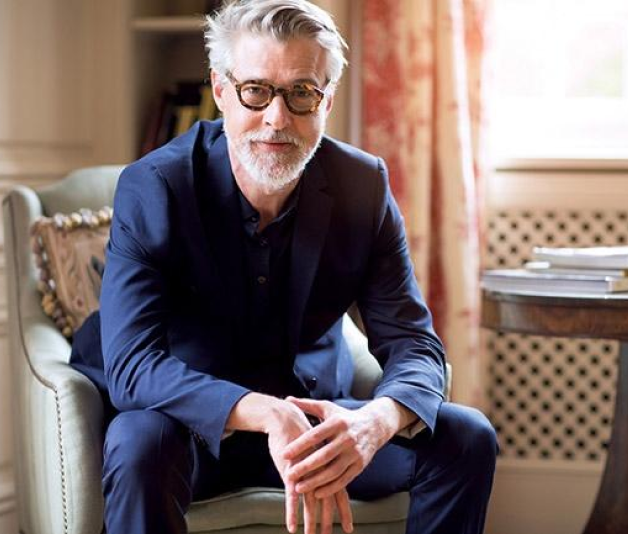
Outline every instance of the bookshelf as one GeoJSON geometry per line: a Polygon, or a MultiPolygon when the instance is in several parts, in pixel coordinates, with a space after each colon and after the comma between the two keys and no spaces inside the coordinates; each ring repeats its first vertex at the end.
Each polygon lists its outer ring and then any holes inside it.
{"type": "Polygon", "coordinates": [[[201,17],[197,16],[155,16],[151,17],[141,17],[135,18],[132,22],[132,30],[138,33],[169,34],[194,34],[201,30],[203,21],[201,17]]]}
{"type": "MultiPolygon", "coordinates": [[[[204,14],[213,11],[222,0],[111,0],[111,3],[94,3],[94,26],[97,34],[94,64],[98,65],[94,84],[105,97],[94,99],[94,123],[98,125],[98,153],[94,155],[94,163],[124,163],[137,159],[140,155],[151,120],[159,107],[158,103],[166,91],[175,91],[178,83],[207,80],[209,72],[203,37],[204,14]]],[[[327,130],[338,138],[348,139],[348,106],[346,102],[350,78],[348,72],[337,93],[335,108],[327,130]]],[[[346,37],[350,37],[350,0],[317,0],[318,4],[332,12],[346,37]]]]}
{"type": "MultiPolygon", "coordinates": [[[[151,107],[162,92],[181,80],[202,80],[208,76],[208,62],[204,51],[202,29],[203,15],[213,10],[216,0],[88,0],[51,5],[50,0],[1,0],[0,6],[0,71],[0,153],[0,180],[54,180],[77,168],[93,165],[130,162],[138,157],[144,132],[151,114],[151,107]]],[[[333,13],[345,35],[349,38],[355,6],[359,5],[358,0],[315,0],[320,5],[333,13]]],[[[329,131],[336,136],[347,140],[348,107],[337,94],[335,110],[330,119],[329,131]]],[[[338,92],[348,95],[351,79],[346,75],[338,92]]],[[[354,92],[352,102],[358,102],[354,92]]]]}
{"type": "Polygon", "coordinates": [[[134,0],[129,15],[128,27],[130,28],[129,47],[130,52],[129,65],[133,82],[129,90],[132,106],[129,122],[133,133],[131,141],[131,157],[139,156],[153,117],[159,110],[166,92],[174,93],[178,84],[182,82],[201,82],[208,78],[208,63],[204,49],[203,32],[204,14],[214,9],[218,2],[205,0],[180,0],[176,2],[155,0],[134,0]]]}

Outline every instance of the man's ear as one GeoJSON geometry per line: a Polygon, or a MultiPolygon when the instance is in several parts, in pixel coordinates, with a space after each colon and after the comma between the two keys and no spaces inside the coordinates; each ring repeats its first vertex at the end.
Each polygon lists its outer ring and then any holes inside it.
{"type": "Polygon", "coordinates": [[[326,117],[328,117],[333,107],[335,92],[335,86],[327,95],[325,99],[325,111],[326,117]]]}
{"type": "Polygon", "coordinates": [[[213,68],[210,73],[212,87],[213,97],[217,107],[221,112],[223,111],[222,100],[222,93],[223,89],[221,77],[213,68]]]}

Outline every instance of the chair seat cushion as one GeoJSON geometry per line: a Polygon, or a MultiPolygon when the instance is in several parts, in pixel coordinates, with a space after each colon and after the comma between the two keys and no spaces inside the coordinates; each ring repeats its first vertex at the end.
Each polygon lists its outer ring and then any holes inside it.
{"type": "MultiPolygon", "coordinates": [[[[265,525],[282,527],[285,523],[284,491],[280,489],[253,487],[235,492],[224,494],[208,500],[193,503],[186,517],[190,533],[202,533],[251,525],[265,525]]],[[[409,494],[404,492],[373,501],[366,502],[351,500],[354,525],[361,525],[404,522],[409,506],[409,494]]]]}

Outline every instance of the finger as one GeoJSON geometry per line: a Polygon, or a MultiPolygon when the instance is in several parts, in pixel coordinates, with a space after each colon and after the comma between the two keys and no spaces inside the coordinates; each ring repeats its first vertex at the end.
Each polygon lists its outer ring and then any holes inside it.
{"type": "Polygon", "coordinates": [[[338,423],[331,420],[328,420],[309,430],[290,443],[283,451],[283,457],[287,460],[291,460],[322,445],[327,438],[333,438],[338,432],[337,427],[338,423]]]}
{"type": "Polygon", "coordinates": [[[334,495],[336,506],[341,524],[344,532],[348,534],[353,532],[353,517],[348,494],[345,488],[334,495]]]}
{"type": "Polygon", "coordinates": [[[329,442],[311,454],[302,458],[301,460],[297,460],[288,470],[287,475],[289,479],[296,482],[317,469],[330,464],[333,460],[341,455],[344,449],[342,440],[336,439],[329,442]]]}
{"type": "Polygon", "coordinates": [[[321,527],[321,534],[332,534],[333,528],[334,511],[335,507],[335,501],[334,497],[329,497],[322,500],[321,503],[321,519],[320,523],[321,527]]]}
{"type": "Polygon", "coordinates": [[[328,485],[337,479],[343,476],[345,472],[349,469],[353,462],[348,458],[344,457],[340,457],[325,468],[315,473],[309,477],[299,481],[295,487],[296,491],[300,494],[317,490],[328,485]]]}
{"type": "Polygon", "coordinates": [[[316,534],[316,519],[318,502],[313,493],[308,493],[303,496],[304,506],[304,534],[316,534]]]}
{"type": "Polygon", "coordinates": [[[298,525],[298,509],[300,496],[296,491],[292,483],[287,483],[285,490],[285,503],[286,525],[288,531],[293,534],[297,531],[298,525]]]}
{"type": "Polygon", "coordinates": [[[321,401],[313,399],[307,399],[291,397],[287,397],[286,400],[297,406],[299,408],[304,412],[317,417],[320,419],[325,419],[330,416],[333,410],[333,403],[326,401],[321,401]]]}
{"type": "Polygon", "coordinates": [[[362,470],[355,464],[353,464],[338,478],[337,478],[327,485],[316,489],[314,493],[316,497],[320,499],[332,495],[345,488],[362,470]]]}

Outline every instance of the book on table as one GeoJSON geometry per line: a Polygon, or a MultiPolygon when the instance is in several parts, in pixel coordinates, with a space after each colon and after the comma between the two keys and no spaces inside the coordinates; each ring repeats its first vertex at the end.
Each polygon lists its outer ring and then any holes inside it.
{"type": "Polygon", "coordinates": [[[579,267],[572,267],[556,266],[549,262],[545,261],[529,261],[524,264],[524,268],[530,272],[550,274],[576,274],[594,276],[606,276],[618,278],[628,277],[628,269],[615,268],[617,269],[607,268],[579,267]]]}
{"type": "Polygon", "coordinates": [[[561,273],[532,271],[527,269],[497,269],[484,271],[481,280],[481,285],[483,289],[495,291],[513,291],[536,292],[565,293],[615,293],[628,291],[628,277],[609,276],[601,274],[561,273]]]}
{"type": "Polygon", "coordinates": [[[574,248],[562,247],[534,247],[533,252],[533,260],[538,261],[546,261],[550,263],[552,267],[588,268],[621,269],[628,269],[628,246],[600,246],[598,247],[580,247],[574,248]]]}

